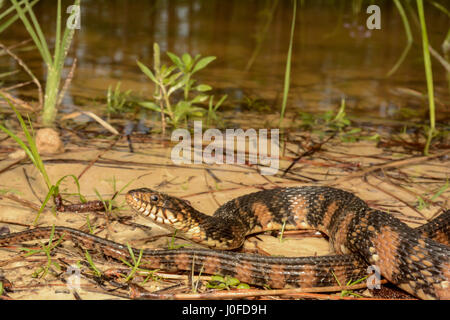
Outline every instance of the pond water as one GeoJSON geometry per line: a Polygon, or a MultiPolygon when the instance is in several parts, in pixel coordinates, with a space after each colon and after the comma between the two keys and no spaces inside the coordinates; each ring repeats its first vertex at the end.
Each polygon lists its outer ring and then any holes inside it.
{"type": "MultiPolygon", "coordinates": [[[[256,111],[274,113],[280,111],[293,5],[292,1],[222,1],[218,0],[168,1],[139,1],[83,0],[81,7],[81,29],[77,31],[66,65],[70,65],[76,56],[78,62],[74,78],[63,102],[63,111],[72,111],[74,105],[86,107],[101,114],[108,87],[121,81],[121,90],[132,90],[134,95],[152,97],[153,86],[137,67],[136,59],[151,66],[153,58],[153,42],[159,43],[164,59],[168,60],[165,52],[213,55],[218,59],[196,75],[199,80],[212,85],[217,95],[228,93],[227,107],[234,111],[256,111]]],[[[381,8],[381,30],[369,30],[366,26],[368,3],[359,1],[299,1],[296,20],[292,57],[291,83],[288,104],[288,112],[337,110],[342,97],[346,98],[348,113],[359,118],[368,116],[385,120],[392,119],[409,120],[412,116],[427,121],[426,85],[422,55],[421,37],[416,23],[411,19],[414,43],[405,61],[391,77],[386,76],[399,58],[406,44],[406,37],[401,17],[392,1],[378,1],[381,8]]],[[[448,17],[428,3],[425,7],[430,43],[442,55],[441,45],[450,26],[448,17]]],[[[449,120],[449,91],[444,68],[433,58],[434,80],[439,120],[449,120]]],[[[47,35],[54,35],[56,7],[54,1],[39,1],[34,10],[47,35]]],[[[11,45],[29,38],[20,21],[0,35],[1,42],[11,45]]],[[[36,50],[17,52],[39,78],[44,79],[42,61],[36,50]]],[[[17,69],[19,65],[3,55],[0,59],[0,72],[17,69]]],[[[16,95],[37,97],[33,85],[15,90],[16,95]]],[[[30,79],[24,72],[5,80],[5,86],[30,79]]],[[[63,1],[65,9],[71,1],[63,1]]]]}

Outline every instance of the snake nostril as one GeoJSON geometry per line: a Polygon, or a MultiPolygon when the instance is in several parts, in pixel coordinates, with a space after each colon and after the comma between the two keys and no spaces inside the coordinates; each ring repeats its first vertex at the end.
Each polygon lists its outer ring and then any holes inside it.
{"type": "Polygon", "coordinates": [[[159,200],[159,197],[156,195],[151,195],[150,198],[150,200],[155,202],[159,200]]]}

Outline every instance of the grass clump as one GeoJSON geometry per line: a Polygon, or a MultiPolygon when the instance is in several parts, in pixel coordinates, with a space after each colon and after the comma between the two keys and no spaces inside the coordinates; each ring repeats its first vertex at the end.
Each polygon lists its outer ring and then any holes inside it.
{"type": "Polygon", "coordinates": [[[330,134],[334,135],[334,134],[338,135],[343,142],[355,142],[361,140],[379,140],[380,136],[377,133],[370,136],[365,136],[361,135],[362,129],[360,128],[351,128],[351,121],[348,117],[345,111],[346,107],[345,99],[343,98],[339,109],[337,113],[331,110],[319,115],[303,112],[299,113],[301,120],[301,128],[310,130],[314,133],[322,137],[330,134]]]}
{"type": "Polygon", "coordinates": [[[0,93],[0,97],[4,99],[14,111],[24,133],[26,138],[26,142],[20,138],[10,130],[0,124],[0,129],[8,135],[19,144],[33,164],[40,173],[43,178],[46,185],[49,190],[39,210],[33,223],[35,225],[49,200],[53,197],[54,199],[60,195],[59,190],[59,186],[67,177],[72,177],[77,187],[79,197],[81,202],[86,202],[86,199],[80,194],[80,186],[77,177],[72,174],[65,175],[56,182],[56,184],[52,183],[46,170],[42,159],[38,151],[35,139],[35,134],[29,117],[28,120],[28,127],[21,115],[12,103],[4,95],[0,93]]]}
{"type": "Polygon", "coordinates": [[[135,111],[134,104],[131,97],[131,90],[123,91],[120,90],[121,82],[119,81],[113,89],[112,86],[108,86],[107,97],[107,106],[106,110],[108,119],[113,115],[128,113],[134,111],[135,111]]]}
{"type": "Polygon", "coordinates": [[[55,244],[53,244],[54,237],[55,233],[55,227],[53,224],[47,247],[44,243],[40,249],[36,249],[22,248],[21,250],[28,252],[24,256],[28,256],[39,253],[44,253],[47,257],[47,263],[45,267],[39,269],[33,273],[33,277],[38,277],[42,278],[47,274],[49,269],[53,264],[57,269],[61,269],[59,265],[56,262],[52,261],[51,255],[51,251],[60,244],[63,239],[64,234],[57,240],[55,244]]]}
{"type": "MultiPolygon", "coordinates": [[[[19,18],[20,18],[39,52],[47,68],[47,75],[45,89],[44,102],[42,116],[42,124],[45,126],[52,126],[56,117],[57,109],[56,109],[61,97],[59,96],[64,92],[60,89],[61,81],[61,75],[64,64],[65,58],[69,50],[74,34],[75,28],[69,28],[67,24],[63,32],[62,31],[61,0],[57,0],[57,14],[56,23],[55,46],[53,54],[50,53],[49,47],[39,23],[32,9],[32,4],[27,0],[21,1],[11,0],[19,18]]],[[[79,6],[81,0],[74,0],[74,6],[79,6]]]]}

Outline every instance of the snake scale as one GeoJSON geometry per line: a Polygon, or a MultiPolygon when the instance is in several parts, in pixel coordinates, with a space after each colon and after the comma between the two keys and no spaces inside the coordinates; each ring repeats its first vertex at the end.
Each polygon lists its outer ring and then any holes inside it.
{"type": "MultiPolygon", "coordinates": [[[[330,187],[306,186],[265,190],[238,197],[220,206],[212,216],[204,214],[192,207],[187,201],[145,188],[130,190],[126,196],[127,202],[135,211],[161,225],[178,230],[182,236],[213,248],[209,249],[185,248],[173,250],[144,250],[141,266],[171,271],[192,270],[206,274],[217,274],[235,276],[241,281],[256,285],[266,285],[272,288],[334,286],[367,276],[367,269],[369,265],[378,267],[382,276],[411,294],[423,299],[450,299],[450,209],[432,221],[418,228],[412,229],[391,214],[370,208],[365,202],[351,193],[330,187]],[[316,229],[327,235],[336,255],[305,257],[274,257],[228,251],[222,251],[240,247],[247,235],[270,230],[280,230],[282,226],[287,229],[316,229]]],[[[54,227],[55,237],[60,237],[113,258],[130,258],[128,247],[78,230],[65,227],[54,227]]],[[[0,236],[0,247],[36,239],[47,238],[53,230],[50,226],[0,236]]],[[[139,254],[139,250],[133,248],[135,256],[139,254]]]]}

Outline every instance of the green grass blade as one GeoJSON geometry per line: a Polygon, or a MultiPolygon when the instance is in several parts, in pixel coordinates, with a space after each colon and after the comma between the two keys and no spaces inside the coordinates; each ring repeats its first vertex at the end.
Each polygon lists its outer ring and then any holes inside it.
{"type": "Polygon", "coordinates": [[[72,177],[77,187],[78,196],[79,196],[81,202],[86,202],[86,200],[81,194],[81,190],[78,178],[74,175],[72,174],[68,174],[59,179],[55,185],[56,189],[57,187],[56,194],[60,193],[59,192],[59,187],[63,180],[64,180],[68,177],[72,177]]]}
{"type": "Polygon", "coordinates": [[[29,20],[25,14],[27,10],[31,17],[34,17],[35,22],[34,25],[35,27],[37,22],[30,5],[27,0],[24,1],[26,6],[24,11],[21,7],[16,0],[11,0],[20,18],[24,24],[30,36],[33,40],[41,55],[46,64],[50,66],[52,63],[52,61],[48,47],[43,36],[42,31],[37,30],[35,31],[29,20]]]}
{"type": "Polygon", "coordinates": [[[421,29],[423,53],[425,70],[427,85],[428,97],[430,120],[430,127],[427,140],[424,151],[424,155],[428,155],[428,152],[435,129],[435,109],[434,92],[433,83],[432,66],[429,49],[429,45],[424,11],[423,4],[423,0],[416,0],[418,10],[421,29]]]}
{"type": "Polygon", "coordinates": [[[439,3],[438,3],[435,1],[430,1],[432,4],[434,6],[439,10],[445,14],[450,18],[450,14],[449,10],[447,10],[444,6],[439,3]]]}
{"type": "MultiPolygon", "coordinates": [[[[1,33],[5,30],[18,19],[20,18],[18,14],[15,15],[7,20],[7,21],[0,25],[0,33],[1,33]]],[[[13,11],[16,9],[14,8],[16,7],[12,6],[11,7],[7,9],[3,12],[0,15],[0,20],[7,16],[8,15],[13,11]]],[[[32,7],[40,0],[34,0],[30,5],[30,7],[32,7]]],[[[24,0],[18,5],[22,5],[26,0],[24,0]]]]}
{"type": "Polygon", "coordinates": [[[47,60],[49,65],[51,65],[53,61],[52,60],[49,48],[46,40],[42,30],[38,21],[33,11],[29,5],[28,1],[26,1],[25,4],[34,27],[39,38],[42,49],[45,55],[44,59],[46,62],[47,60]]]}
{"type": "MultiPolygon", "coordinates": [[[[42,160],[36,146],[34,138],[30,133],[21,115],[18,111],[10,101],[10,100],[0,93],[0,97],[2,97],[14,111],[16,115],[28,142],[28,146],[19,138],[10,131],[2,126],[2,130],[11,136],[21,147],[26,153],[30,159],[36,167],[41,173],[49,190],[52,185],[46,171],[42,160]]],[[[31,130],[32,130],[31,122],[28,118],[31,130]]]]}
{"type": "Polygon", "coordinates": [[[0,123],[0,129],[3,131],[16,141],[19,145],[26,153],[27,155],[33,163],[34,164],[36,165],[36,163],[33,155],[30,150],[22,140],[9,130],[2,125],[0,123]]]}
{"type": "Polygon", "coordinates": [[[36,225],[41,214],[44,210],[46,206],[46,205],[51,198],[53,196],[57,194],[58,193],[57,188],[56,186],[51,186],[49,191],[46,196],[38,212],[34,221],[33,220],[33,225],[36,225]]]}
{"type": "Polygon", "coordinates": [[[59,60],[59,53],[61,48],[60,44],[61,40],[61,0],[57,0],[57,13],[56,26],[55,45],[54,57],[55,65],[57,65],[57,61],[59,60]]]}
{"type": "Polygon", "coordinates": [[[294,35],[295,26],[296,18],[297,0],[294,0],[293,10],[293,14],[291,28],[290,40],[287,58],[284,83],[283,97],[282,106],[279,123],[280,127],[284,118],[284,117],[287,101],[289,91],[290,81],[291,64],[292,54],[292,50],[294,35]]]}
{"type": "Polygon", "coordinates": [[[410,50],[413,43],[413,39],[411,30],[407,16],[399,0],[394,0],[394,2],[401,17],[404,27],[407,39],[407,43],[399,59],[387,74],[388,77],[395,73],[400,66],[403,62],[410,50]]]}
{"type": "MultiPolygon", "coordinates": [[[[66,57],[72,42],[73,37],[75,32],[75,29],[71,29],[66,26],[61,42],[59,46],[58,53],[56,51],[56,47],[55,50],[55,66],[60,73],[62,69],[64,64],[65,57],[66,57]]],[[[80,0],[76,0],[74,3],[75,6],[79,6],[80,2],[80,0]]],[[[61,20],[60,16],[57,21],[61,20]]]]}

